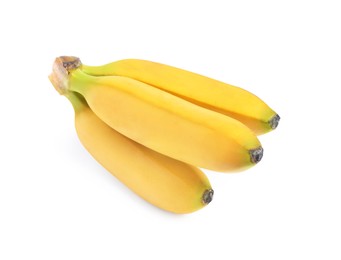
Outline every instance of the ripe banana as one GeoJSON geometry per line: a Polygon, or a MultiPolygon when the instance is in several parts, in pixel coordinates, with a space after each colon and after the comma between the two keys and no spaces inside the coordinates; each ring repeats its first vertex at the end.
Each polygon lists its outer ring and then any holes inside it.
{"type": "Polygon", "coordinates": [[[244,170],[259,162],[262,157],[263,150],[258,139],[250,129],[240,122],[232,118],[196,105],[178,97],[142,82],[130,78],[119,76],[101,76],[97,77],[86,74],[79,68],[81,64],[78,58],[72,57],[58,57],[54,64],[54,73],[57,82],[56,86],[61,93],[72,91],[80,93],[86,100],[89,106],[99,118],[114,129],[131,139],[153,150],[186,163],[211,170],[224,172],[244,170]]]}
{"type": "Polygon", "coordinates": [[[207,77],[184,70],[166,65],[144,60],[130,59],[121,60],[101,66],[88,66],[83,64],[81,68],[87,74],[95,76],[106,76],[113,75],[129,77],[148,84],[194,103],[198,105],[234,118],[245,124],[258,135],[268,132],[276,128],[280,118],[268,105],[255,95],[241,88],[224,83],[207,77]]]}
{"type": "Polygon", "coordinates": [[[69,92],[64,94],[71,102],[75,111],[75,124],[77,133],[82,144],[96,160],[123,183],[133,191],[147,201],[160,208],[175,213],[190,213],[202,208],[212,200],[213,195],[213,191],[209,182],[204,173],[197,168],[167,157],[149,149],[133,141],[122,135],[107,125],[96,116],[88,106],[84,98],[77,93],[69,92]]]}

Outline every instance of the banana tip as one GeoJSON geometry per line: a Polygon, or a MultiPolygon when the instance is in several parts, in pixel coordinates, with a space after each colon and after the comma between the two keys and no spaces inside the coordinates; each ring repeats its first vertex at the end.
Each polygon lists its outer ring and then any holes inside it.
{"type": "Polygon", "coordinates": [[[207,189],[203,194],[202,199],[202,203],[205,205],[209,204],[212,201],[214,193],[213,189],[207,189]]]}
{"type": "Polygon", "coordinates": [[[276,115],[272,117],[269,121],[269,124],[272,129],[276,129],[278,125],[280,120],[280,117],[277,113],[276,115]]]}
{"type": "Polygon", "coordinates": [[[262,147],[258,147],[258,148],[250,150],[249,152],[251,160],[251,162],[255,164],[259,162],[259,160],[260,162],[263,156],[263,149],[262,147]]]}

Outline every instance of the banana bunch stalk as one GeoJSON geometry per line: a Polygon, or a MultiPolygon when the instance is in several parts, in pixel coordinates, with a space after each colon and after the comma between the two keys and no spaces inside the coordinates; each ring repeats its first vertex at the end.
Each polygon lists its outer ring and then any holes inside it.
{"type": "Polygon", "coordinates": [[[52,73],[49,78],[58,92],[70,99],[75,111],[75,122],[77,133],[82,143],[92,156],[110,172],[137,194],[154,205],[165,210],[177,213],[189,213],[204,207],[212,200],[213,192],[207,176],[198,168],[202,168],[223,172],[235,172],[250,168],[261,160],[264,151],[257,137],[276,128],[280,118],[272,109],[256,96],[246,90],[227,84],[190,72],[169,66],[148,61],[131,59],[118,61],[102,66],[89,66],[82,64],[78,58],[64,55],[55,60],[52,73]]]}

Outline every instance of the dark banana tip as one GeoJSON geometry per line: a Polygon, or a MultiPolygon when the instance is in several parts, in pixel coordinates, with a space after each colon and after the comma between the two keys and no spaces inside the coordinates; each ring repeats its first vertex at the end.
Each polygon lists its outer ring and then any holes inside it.
{"type": "Polygon", "coordinates": [[[263,156],[263,149],[262,147],[258,147],[258,148],[250,150],[249,151],[251,162],[255,164],[259,162],[259,160],[260,162],[263,156]]]}
{"type": "Polygon", "coordinates": [[[202,199],[202,203],[205,205],[209,204],[212,201],[214,193],[213,189],[207,189],[203,194],[202,199]]]}
{"type": "Polygon", "coordinates": [[[268,123],[269,123],[269,124],[272,129],[276,129],[278,125],[280,120],[280,116],[277,114],[271,118],[268,123]]]}

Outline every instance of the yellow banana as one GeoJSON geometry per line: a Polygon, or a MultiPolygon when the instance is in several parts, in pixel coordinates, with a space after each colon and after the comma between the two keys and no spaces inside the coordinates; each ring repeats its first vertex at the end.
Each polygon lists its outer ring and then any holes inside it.
{"type": "Polygon", "coordinates": [[[76,93],[68,92],[64,94],[71,102],[75,111],[75,124],[77,133],[82,144],[96,160],[123,183],[133,191],[147,201],[164,210],[176,213],[190,213],[202,208],[212,200],[213,195],[213,191],[209,182],[205,174],[197,168],[167,157],[149,149],[133,141],[122,135],[107,125],[96,116],[91,110],[82,96],[76,93]]]}
{"type": "Polygon", "coordinates": [[[100,119],[117,131],[135,141],[151,149],[168,156],[192,165],[217,171],[236,171],[245,169],[252,166],[262,158],[263,150],[258,139],[252,131],[240,122],[234,119],[196,105],[152,86],[130,78],[119,76],[107,76],[95,77],[84,73],[78,68],[80,64],[79,59],[72,57],[59,57],[54,64],[54,72],[59,83],[57,84],[60,92],[73,91],[80,93],[86,100],[90,107],[100,119]]]}
{"type": "Polygon", "coordinates": [[[237,119],[246,125],[258,135],[263,134],[276,128],[280,118],[268,105],[255,95],[241,88],[224,83],[207,77],[184,70],[166,65],[144,60],[130,59],[121,60],[101,66],[92,66],[82,65],[82,70],[89,75],[98,76],[105,76],[114,75],[123,76],[135,79],[161,89],[175,95],[201,106],[237,119]]]}

